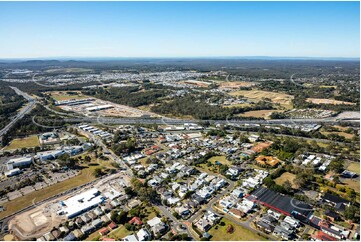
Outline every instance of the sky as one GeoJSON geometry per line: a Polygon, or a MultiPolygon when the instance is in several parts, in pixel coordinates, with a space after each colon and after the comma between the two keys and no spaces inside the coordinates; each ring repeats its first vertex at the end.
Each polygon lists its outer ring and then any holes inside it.
{"type": "Polygon", "coordinates": [[[61,57],[210,57],[261,56],[284,57],[359,57],[360,49],[360,2],[0,2],[0,58],[38,58],[61,57]]]}

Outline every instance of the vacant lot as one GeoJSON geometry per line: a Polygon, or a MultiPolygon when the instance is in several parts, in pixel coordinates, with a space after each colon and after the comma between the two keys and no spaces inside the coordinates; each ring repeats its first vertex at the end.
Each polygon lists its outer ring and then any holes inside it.
{"type": "Polygon", "coordinates": [[[112,238],[119,241],[120,240],[125,237],[131,234],[132,232],[133,231],[128,231],[124,226],[120,225],[120,226],[111,232],[109,233],[107,237],[112,238]]]}
{"type": "Polygon", "coordinates": [[[83,169],[78,176],[74,177],[62,182],[53,185],[38,191],[33,192],[6,203],[2,206],[4,206],[6,210],[4,212],[0,212],[0,219],[30,205],[33,203],[40,201],[52,196],[56,195],[60,193],[89,182],[95,179],[92,173],[97,166],[91,166],[83,169]]]}
{"type": "Polygon", "coordinates": [[[251,87],[255,85],[255,83],[253,82],[245,82],[239,81],[235,81],[233,82],[222,82],[219,84],[219,88],[221,89],[224,88],[228,88],[237,89],[241,87],[251,87]]]}
{"type": "Polygon", "coordinates": [[[214,156],[209,159],[207,160],[209,161],[213,164],[215,164],[216,161],[220,162],[222,164],[227,165],[231,165],[231,162],[227,160],[225,156],[214,156]]]}
{"type": "Polygon", "coordinates": [[[349,170],[358,174],[360,174],[360,163],[356,162],[351,162],[347,168],[347,170],[349,170]]]}
{"type": "Polygon", "coordinates": [[[241,91],[230,92],[229,94],[233,96],[242,96],[250,100],[251,101],[257,102],[262,100],[262,99],[266,98],[270,99],[273,103],[277,103],[287,108],[292,108],[292,102],[293,96],[286,94],[282,93],[272,92],[257,90],[239,90],[241,91]]]}
{"type": "Polygon", "coordinates": [[[278,111],[276,110],[258,110],[254,111],[250,111],[242,113],[236,116],[247,117],[251,117],[264,118],[268,118],[272,113],[273,112],[278,111]]]}
{"type": "Polygon", "coordinates": [[[214,241],[236,241],[240,240],[247,241],[253,241],[266,240],[266,239],[256,234],[252,231],[246,229],[240,226],[225,218],[222,218],[221,222],[223,222],[226,224],[223,226],[217,225],[211,228],[208,232],[212,236],[211,240],[214,241]],[[228,233],[226,228],[230,225],[232,225],[234,230],[233,233],[228,233]],[[217,229],[215,228],[218,227],[217,229]]]}
{"type": "Polygon", "coordinates": [[[287,181],[289,181],[292,185],[293,188],[297,188],[297,185],[295,185],[294,180],[296,177],[297,176],[293,174],[288,172],[283,173],[280,177],[279,177],[275,179],[276,184],[281,185],[282,185],[287,181]]]}
{"type": "Polygon", "coordinates": [[[329,104],[338,105],[342,104],[349,105],[356,105],[355,103],[340,101],[332,99],[325,99],[311,98],[307,98],[306,101],[309,102],[317,104],[329,104]]]}
{"type": "Polygon", "coordinates": [[[8,145],[10,146],[5,147],[4,150],[11,150],[15,149],[28,148],[40,146],[39,140],[37,135],[32,135],[34,136],[31,136],[19,139],[15,139],[8,145]]]}
{"type": "Polygon", "coordinates": [[[51,92],[49,93],[54,100],[59,101],[74,99],[79,99],[88,98],[87,96],[83,95],[79,92],[76,93],[78,94],[69,94],[66,92],[59,91],[57,92],[51,92]]]}

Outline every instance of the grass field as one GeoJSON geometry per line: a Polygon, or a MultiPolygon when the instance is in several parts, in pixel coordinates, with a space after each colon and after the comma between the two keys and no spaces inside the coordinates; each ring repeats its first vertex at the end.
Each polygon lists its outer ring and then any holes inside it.
{"type": "Polygon", "coordinates": [[[247,117],[251,117],[264,118],[268,118],[272,113],[273,112],[278,111],[276,110],[258,110],[254,111],[250,111],[242,113],[236,116],[247,117]]]}
{"type": "Polygon", "coordinates": [[[231,165],[231,162],[227,160],[226,156],[214,156],[209,159],[207,160],[209,161],[213,164],[215,164],[216,161],[220,162],[222,164],[227,165],[231,165]]]}
{"type": "Polygon", "coordinates": [[[343,183],[347,185],[346,186],[351,188],[353,189],[357,192],[361,191],[360,190],[360,180],[358,179],[343,179],[343,183]]]}
{"type": "Polygon", "coordinates": [[[72,99],[80,99],[87,98],[87,96],[83,95],[79,92],[76,96],[76,94],[67,94],[66,92],[58,91],[56,92],[51,92],[47,93],[50,94],[53,99],[57,101],[60,101],[72,99]]]}
{"type": "Polygon", "coordinates": [[[6,210],[0,213],[0,219],[30,205],[34,202],[34,203],[68,190],[72,188],[76,187],[89,182],[95,179],[92,173],[97,166],[90,166],[83,169],[78,176],[74,177],[60,183],[58,183],[38,191],[35,191],[26,195],[5,203],[4,206],[6,210]]]}
{"type": "Polygon", "coordinates": [[[337,134],[337,135],[345,137],[347,139],[351,139],[353,138],[353,134],[351,134],[344,132],[331,132],[321,131],[322,134],[326,135],[333,134],[337,134]]]}
{"type": "Polygon", "coordinates": [[[218,225],[218,229],[217,230],[215,225],[207,232],[212,236],[211,240],[214,241],[240,241],[238,240],[247,241],[255,241],[266,240],[266,239],[258,235],[253,232],[242,227],[225,218],[222,218],[221,223],[222,221],[226,224],[223,226],[218,225]],[[228,225],[232,225],[234,229],[234,233],[227,233],[227,229],[228,225]]]}
{"type": "Polygon", "coordinates": [[[286,108],[292,108],[292,102],[293,96],[287,94],[281,93],[264,91],[260,90],[239,90],[241,91],[230,92],[229,94],[233,96],[242,96],[252,101],[256,101],[256,102],[260,101],[264,98],[270,98],[273,103],[277,103],[281,105],[286,108]]]}
{"type": "Polygon", "coordinates": [[[40,146],[39,140],[37,135],[33,135],[25,138],[19,139],[14,139],[8,146],[3,149],[5,150],[9,150],[25,148],[35,147],[40,146]]]}
{"type": "Polygon", "coordinates": [[[349,170],[358,174],[360,174],[360,163],[356,162],[352,162],[348,165],[347,170],[349,170]]]}
{"type": "Polygon", "coordinates": [[[86,241],[98,241],[100,239],[101,235],[99,234],[99,230],[98,230],[94,232],[88,236],[85,240],[86,241]]]}
{"type": "Polygon", "coordinates": [[[294,182],[294,180],[296,177],[297,176],[293,174],[288,172],[283,173],[280,177],[279,177],[275,179],[276,184],[281,185],[282,185],[286,182],[284,181],[289,181],[292,185],[293,188],[297,188],[297,187],[294,182]]]}
{"type": "Polygon", "coordinates": [[[133,231],[128,231],[124,226],[120,225],[120,226],[109,233],[107,237],[112,238],[114,238],[116,240],[120,240],[125,237],[131,234],[132,232],[133,231]]]}

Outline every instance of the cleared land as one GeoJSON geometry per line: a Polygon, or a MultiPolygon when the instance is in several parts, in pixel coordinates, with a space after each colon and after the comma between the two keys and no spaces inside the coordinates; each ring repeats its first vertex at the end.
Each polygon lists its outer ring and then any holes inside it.
{"type": "Polygon", "coordinates": [[[225,218],[223,218],[220,220],[226,224],[223,226],[217,225],[212,227],[208,232],[212,236],[211,240],[214,241],[235,241],[239,240],[248,241],[255,241],[266,240],[266,239],[256,234],[252,231],[246,229],[236,224],[225,218]],[[232,225],[234,229],[233,233],[228,233],[227,230],[228,225],[232,225]]]}
{"type": "Polygon", "coordinates": [[[288,172],[283,173],[280,177],[279,177],[275,179],[276,184],[281,185],[282,185],[287,181],[289,181],[291,184],[293,186],[291,187],[296,189],[297,187],[297,186],[294,182],[294,181],[296,177],[297,176],[293,174],[288,172]]]}
{"type": "Polygon", "coordinates": [[[325,99],[311,98],[307,98],[306,101],[309,102],[316,104],[329,104],[338,105],[342,104],[347,105],[357,105],[354,103],[348,102],[335,100],[333,99],[325,99]]]}
{"type": "Polygon", "coordinates": [[[242,96],[250,100],[251,101],[256,101],[256,102],[260,101],[265,98],[266,98],[270,99],[273,103],[277,103],[285,107],[286,108],[292,108],[292,102],[293,96],[287,94],[281,93],[264,91],[260,90],[239,90],[241,91],[230,92],[229,94],[233,96],[242,96]]]}
{"type": "Polygon", "coordinates": [[[8,146],[3,149],[5,150],[11,150],[15,149],[28,148],[40,146],[40,145],[37,134],[33,136],[31,136],[19,139],[14,139],[8,146]]]}
{"type": "Polygon", "coordinates": [[[50,94],[53,99],[57,101],[60,101],[74,99],[79,99],[88,98],[88,97],[84,95],[79,92],[76,92],[79,94],[69,94],[66,92],[59,91],[57,92],[51,92],[47,93],[50,94]]]}
{"type": "Polygon", "coordinates": [[[253,82],[248,82],[237,81],[233,82],[222,82],[219,84],[219,88],[222,89],[222,88],[226,88],[229,89],[227,88],[237,89],[241,87],[251,87],[255,85],[255,83],[253,82]]]}
{"type": "Polygon", "coordinates": [[[257,110],[255,111],[250,111],[242,113],[236,116],[249,117],[266,118],[267,118],[274,112],[278,110],[257,110]]]}
{"type": "Polygon", "coordinates": [[[81,185],[89,182],[95,179],[92,173],[93,173],[94,169],[99,166],[90,166],[81,170],[79,175],[62,182],[53,185],[38,191],[33,192],[26,195],[13,200],[4,204],[6,210],[0,213],[0,219],[32,204],[50,197],[61,193],[70,189],[81,185]]]}

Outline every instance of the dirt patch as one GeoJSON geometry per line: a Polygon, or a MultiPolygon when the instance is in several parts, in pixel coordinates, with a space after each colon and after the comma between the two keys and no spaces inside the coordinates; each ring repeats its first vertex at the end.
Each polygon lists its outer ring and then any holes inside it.
{"type": "Polygon", "coordinates": [[[287,181],[291,182],[292,188],[296,189],[298,188],[294,181],[296,177],[297,176],[293,174],[288,172],[283,173],[280,177],[279,177],[275,179],[276,184],[281,185],[282,185],[287,181]]]}
{"type": "Polygon", "coordinates": [[[230,95],[235,96],[242,96],[250,100],[250,101],[254,101],[257,102],[267,98],[271,100],[271,102],[279,104],[287,108],[292,108],[292,101],[294,97],[290,95],[283,93],[271,92],[259,90],[239,90],[241,91],[237,91],[229,93],[230,95]]]}
{"type": "Polygon", "coordinates": [[[265,118],[269,118],[269,116],[274,112],[278,110],[257,110],[255,111],[250,111],[242,113],[236,116],[246,117],[250,117],[265,118]]]}
{"type": "Polygon", "coordinates": [[[238,89],[242,87],[251,87],[255,85],[255,83],[253,82],[246,82],[237,81],[233,82],[224,82],[220,83],[219,88],[220,89],[238,89]]]}
{"type": "Polygon", "coordinates": [[[306,101],[309,102],[316,104],[326,104],[339,105],[343,104],[344,105],[357,105],[354,103],[348,102],[335,100],[333,99],[325,99],[311,98],[307,98],[306,101]]]}

